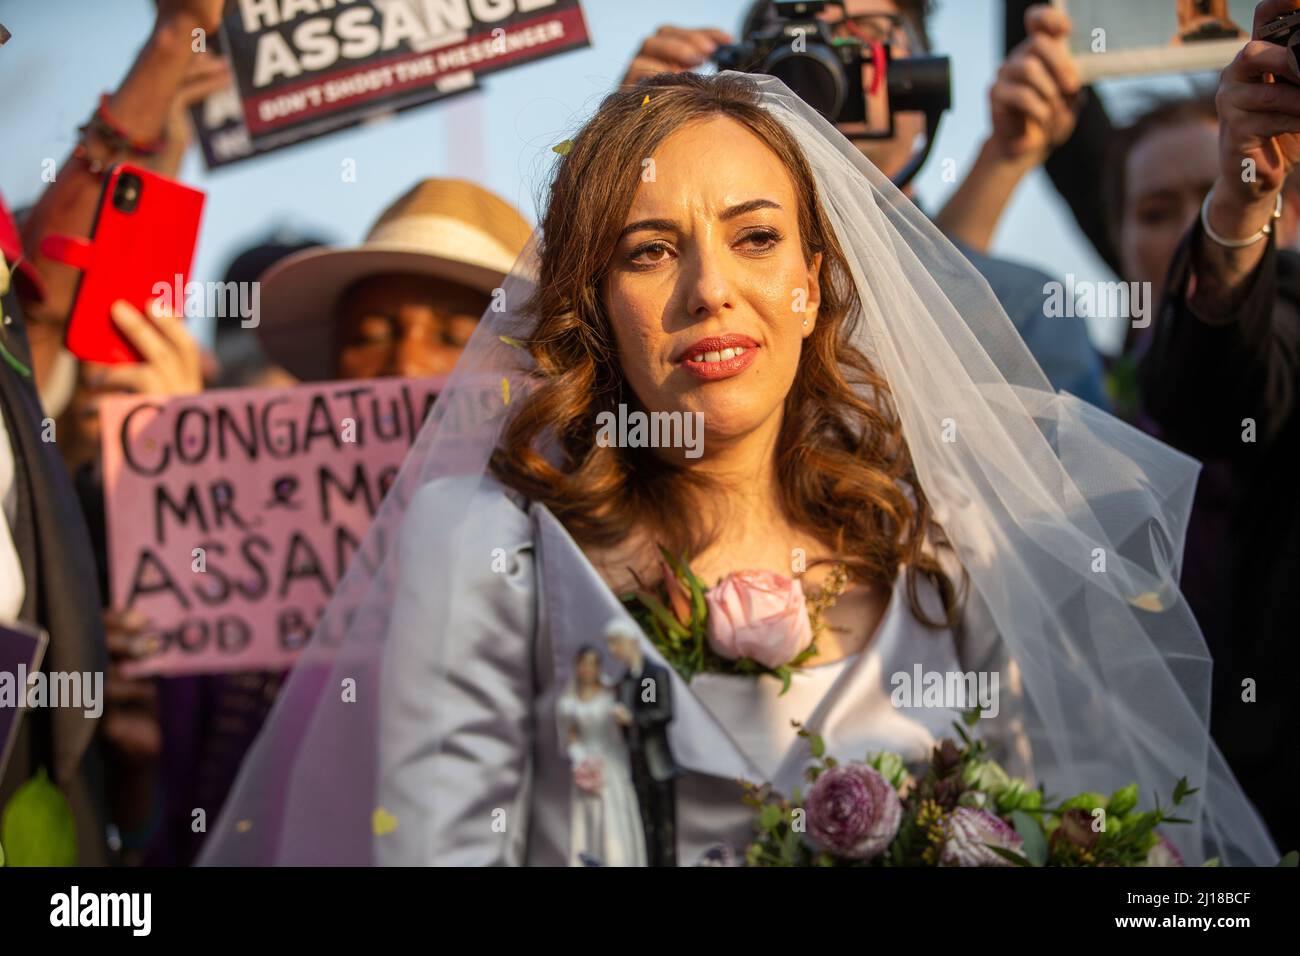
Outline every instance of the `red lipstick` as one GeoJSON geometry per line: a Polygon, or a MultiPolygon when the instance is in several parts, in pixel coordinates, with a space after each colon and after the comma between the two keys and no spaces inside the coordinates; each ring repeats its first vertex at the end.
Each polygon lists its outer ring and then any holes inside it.
{"type": "Polygon", "coordinates": [[[734,376],[750,366],[756,357],[759,346],[757,342],[748,336],[736,334],[727,334],[719,336],[711,336],[699,340],[682,351],[676,360],[683,368],[696,377],[709,382],[734,376]]]}

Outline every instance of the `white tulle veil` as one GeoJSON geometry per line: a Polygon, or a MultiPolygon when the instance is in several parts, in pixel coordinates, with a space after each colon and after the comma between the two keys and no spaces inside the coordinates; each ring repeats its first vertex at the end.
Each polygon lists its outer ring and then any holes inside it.
{"type": "MultiPolygon", "coordinates": [[[[1146,807],[1184,776],[1201,789],[1178,808],[1192,823],[1165,830],[1190,864],[1215,855],[1226,864],[1273,864],[1279,854],[1208,733],[1211,663],[1202,635],[1177,586],[1184,534],[1199,466],[1190,459],[1068,394],[1055,394],[983,278],[919,210],[842,135],[774,78],[752,76],[762,104],[794,135],[815,175],[820,199],[847,259],[863,312],[853,342],[887,378],[921,485],[1022,676],[1035,777],[1057,796],[1139,783],[1146,807]]],[[[417,488],[446,476],[483,476],[513,399],[527,386],[533,361],[524,347],[534,322],[523,310],[536,274],[536,238],[504,283],[506,311],[487,310],[374,523],[258,738],[200,859],[209,864],[372,864],[382,673],[404,510],[417,488]],[[346,677],[356,681],[356,702],[343,702],[339,689],[346,677]]],[[[466,501],[446,512],[463,516],[426,547],[468,554],[477,542],[469,502],[475,482],[456,482],[466,501]]],[[[453,665],[457,639],[444,619],[427,621],[427,637],[453,665]]],[[[448,616],[464,584],[455,573],[427,583],[448,616]]]]}

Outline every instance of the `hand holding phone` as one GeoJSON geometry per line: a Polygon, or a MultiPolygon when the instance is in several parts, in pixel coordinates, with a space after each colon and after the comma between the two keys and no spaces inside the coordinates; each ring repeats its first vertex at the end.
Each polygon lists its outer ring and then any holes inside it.
{"type": "Polygon", "coordinates": [[[83,361],[113,364],[140,362],[146,358],[135,340],[125,335],[112,318],[113,304],[122,300],[141,314],[150,315],[152,301],[159,297],[159,289],[168,289],[168,298],[185,302],[185,285],[192,262],[205,197],[202,192],[145,169],[123,163],[108,171],[89,241],[65,236],[48,236],[42,243],[41,254],[82,270],[66,332],[66,348],[83,361]]]}
{"type": "Polygon", "coordinates": [[[113,364],[84,363],[86,386],[101,392],[122,392],[167,396],[198,394],[204,387],[203,355],[198,344],[183,323],[183,318],[172,315],[162,302],[156,302],[148,317],[127,302],[120,299],[110,306],[110,316],[117,330],[143,358],[142,362],[113,364]]]}

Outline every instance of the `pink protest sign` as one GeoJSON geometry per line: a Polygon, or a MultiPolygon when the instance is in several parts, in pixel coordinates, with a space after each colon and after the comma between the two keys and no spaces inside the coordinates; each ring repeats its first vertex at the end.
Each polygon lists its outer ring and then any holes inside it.
{"type": "Polygon", "coordinates": [[[402,463],[444,380],[440,378],[327,382],[277,390],[236,389],[172,399],[124,396],[104,400],[100,408],[112,606],[136,609],[148,617],[161,640],[159,653],[131,667],[132,676],[287,668],[309,637],[402,463]]]}

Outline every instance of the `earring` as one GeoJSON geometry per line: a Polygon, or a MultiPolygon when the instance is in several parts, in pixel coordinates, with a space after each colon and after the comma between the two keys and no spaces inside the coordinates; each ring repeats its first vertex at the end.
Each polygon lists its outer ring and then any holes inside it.
{"type": "Polygon", "coordinates": [[[809,323],[808,319],[804,318],[802,322],[803,327],[808,327],[809,323]]]}

